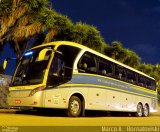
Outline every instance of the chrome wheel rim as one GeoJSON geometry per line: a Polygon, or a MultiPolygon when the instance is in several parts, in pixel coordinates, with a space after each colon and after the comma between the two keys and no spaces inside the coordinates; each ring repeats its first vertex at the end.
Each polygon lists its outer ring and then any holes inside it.
{"type": "Polygon", "coordinates": [[[79,102],[76,100],[74,100],[71,104],[71,112],[75,114],[78,113],[80,106],[79,107],[79,102]]]}
{"type": "Polygon", "coordinates": [[[141,117],[143,113],[143,110],[142,105],[138,105],[137,109],[137,113],[139,117],[141,117]]]}
{"type": "Polygon", "coordinates": [[[145,104],[144,109],[144,116],[148,116],[149,111],[147,106],[145,104]]]}

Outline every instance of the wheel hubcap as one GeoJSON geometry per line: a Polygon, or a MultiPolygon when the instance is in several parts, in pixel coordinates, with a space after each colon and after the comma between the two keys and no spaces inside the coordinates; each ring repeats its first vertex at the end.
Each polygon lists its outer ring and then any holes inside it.
{"type": "Polygon", "coordinates": [[[71,104],[71,109],[72,113],[76,114],[79,110],[79,106],[80,108],[78,101],[74,100],[71,104]]]}
{"type": "Polygon", "coordinates": [[[142,105],[138,105],[138,107],[137,112],[139,116],[142,116],[143,112],[142,107],[142,105]]]}
{"type": "Polygon", "coordinates": [[[149,110],[148,112],[148,107],[146,105],[144,108],[144,115],[147,116],[148,116],[149,110]]]}

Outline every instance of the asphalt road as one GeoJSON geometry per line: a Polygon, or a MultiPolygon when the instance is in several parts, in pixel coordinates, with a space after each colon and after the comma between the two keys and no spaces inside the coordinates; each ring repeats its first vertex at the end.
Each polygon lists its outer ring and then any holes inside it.
{"type": "MultiPolygon", "coordinates": [[[[48,110],[37,112],[39,111],[16,111],[12,109],[8,110],[9,109],[1,109],[0,112],[0,126],[4,126],[2,128],[2,132],[5,132],[6,126],[14,127],[15,126],[63,126],[96,126],[100,127],[105,126],[159,126],[158,130],[160,131],[160,111],[156,113],[152,114],[148,117],[133,117],[123,113],[106,113],[98,112],[98,115],[96,112],[92,113],[87,113],[86,117],[73,118],[65,116],[66,115],[62,112],[50,110],[49,112],[48,110]]],[[[17,130],[12,130],[10,131],[6,131],[9,132],[20,132],[17,130]]],[[[106,131],[104,127],[101,131],[106,131]]],[[[97,129],[95,128],[91,128],[95,130],[97,129]]],[[[11,129],[13,128],[8,128],[11,129]]],[[[27,130],[28,132],[28,127],[27,130]]]]}

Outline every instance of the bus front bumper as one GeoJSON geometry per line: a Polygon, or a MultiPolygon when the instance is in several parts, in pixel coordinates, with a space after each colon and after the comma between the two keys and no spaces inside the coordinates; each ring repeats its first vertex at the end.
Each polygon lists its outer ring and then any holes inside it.
{"type": "Polygon", "coordinates": [[[35,94],[34,96],[22,97],[16,97],[8,96],[7,101],[9,107],[43,107],[44,106],[43,101],[43,95],[42,97],[41,93],[37,94],[39,95],[35,94]]]}

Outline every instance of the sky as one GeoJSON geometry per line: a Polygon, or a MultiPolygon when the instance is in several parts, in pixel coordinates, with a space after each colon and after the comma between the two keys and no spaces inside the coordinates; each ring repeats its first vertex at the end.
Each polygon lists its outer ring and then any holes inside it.
{"type": "MultiPolygon", "coordinates": [[[[130,49],[137,53],[141,58],[142,63],[160,64],[160,6],[160,0],[50,0],[53,8],[58,12],[62,14],[67,16],[75,23],[80,21],[88,24],[97,27],[100,32],[106,43],[110,44],[114,41],[120,41],[123,45],[123,47],[130,49]]],[[[11,57],[15,56],[9,46],[6,46],[3,53],[0,54],[0,64],[2,63],[3,59],[7,57],[11,57]]],[[[10,74],[14,69],[11,64],[9,71],[8,69],[6,73],[10,74]]]]}
{"type": "Polygon", "coordinates": [[[141,58],[142,63],[148,63],[155,64],[160,63],[160,25],[160,0],[52,0],[52,5],[54,9],[62,14],[67,16],[75,23],[79,21],[95,26],[99,29],[100,32],[106,43],[110,44],[114,41],[120,41],[123,45],[123,47],[128,48],[136,52],[141,58]]]}

